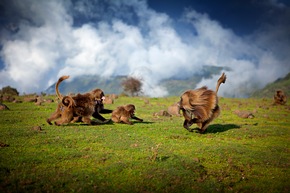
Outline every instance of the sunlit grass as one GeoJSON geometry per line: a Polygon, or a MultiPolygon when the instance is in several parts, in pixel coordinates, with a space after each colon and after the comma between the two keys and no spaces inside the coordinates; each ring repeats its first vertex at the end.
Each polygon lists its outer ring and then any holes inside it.
{"type": "MultiPolygon", "coordinates": [[[[113,109],[120,105],[132,103],[137,107],[136,116],[144,119],[143,123],[136,122],[131,126],[123,124],[109,124],[90,126],[77,123],[64,126],[50,126],[44,121],[56,109],[56,103],[49,104],[45,103],[39,106],[27,102],[21,103],[6,103],[11,111],[0,111],[0,142],[10,146],[0,148],[0,191],[5,192],[149,192],[289,192],[289,133],[290,129],[289,114],[290,110],[289,106],[271,106],[271,99],[236,99],[220,98],[220,104],[222,111],[220,117],[212,122],[205,134],[189,132],[182,127],[183,117],[174,117],[153,116],[154,111],[167,110],[168,106],[178,101],[178,97],[158,98],[130,97],[121,97],[116,99],[114,104],[106,105],[106,108],[113,109]],[[234,114],[235,110],[251,111],[256,116],[252,119],[243,119],[234,114]],[[42,131],[34,130],[33,126],[40,126],[42,131]]],[[[111,115],[103,115],[109,119],[111,115]]]]}

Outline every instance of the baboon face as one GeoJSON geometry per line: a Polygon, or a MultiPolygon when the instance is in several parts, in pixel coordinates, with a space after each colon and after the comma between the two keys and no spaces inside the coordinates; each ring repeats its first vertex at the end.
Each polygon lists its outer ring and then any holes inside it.
{"type": "Polygon", "coordinates": [[[131,104],[124,106],[124,107],[127,112],[129,112],[130,115],[134,115],[135,111],[135,106],[132,104],[131,104]]]}
{"type": "Polygon", "coordinates": [[[100,89],[96,89],[92,91],[91,90],[92,97],[93,95],[93,100],[96,101],[103,102],[101,101],[105,100],[105,96],[103,91],[100,89]]]}

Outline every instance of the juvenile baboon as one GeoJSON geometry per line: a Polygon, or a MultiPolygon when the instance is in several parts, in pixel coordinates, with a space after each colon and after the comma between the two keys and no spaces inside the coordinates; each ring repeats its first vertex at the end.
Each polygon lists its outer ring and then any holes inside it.
{"type": "Polygon", "coordinates": [[[287,98],[285,94],[282,90],[277,90],[275,93],[275,94],[273,98],[274,100],[274,104],[280,105],[284,105],[287,101],[287,98]]]}
{"type": "Polygon", "coordinates": [[[102,90],[100,89],[95,89],[87,93],[74,95],[75,96],[67,96],[63,97],[59,91],[58,87],[60,83],[64,80],[69,78],[69,76],[62,76],[62,78],[61,76],[56,84],[56,93],[58,97],[61,101],[58,105],[56,110],[47,120],[47,121],[50,125],[52,121],[56,119],[61,118],[61,120],[56,122],[54,122],[58,125],[64,124],[65,123],[74,122],[80,119],[83,123],[91,124],[91,116],[93,115],[97,118],[99,118],[103,120],[103,121],[107,119],[102,117],[99,113],[103,107],[99,105],[102,104],[102,100],[104,99],[104,94],[102,90]]]}
{"type": "Polygon", "coordinates": [[[113,122],[118,123],[125,123],[130,125],[134,124],[128,119],[134,119],[142,122],[144,120],[139,118],[134,115],[135,111],[135,106],[132,104],[127,104],[129,105],[120,106],[112,112],[112,118],[111,118],[113,122]]]}
{"type": "Polygon", "coordinates": [[[209,90],[206,86],[204,86],[198,89],[194,90],[189,90],[185,92],[181,95],[181,98],[179,104],[185,119],[183,125],[183,127],[187,129],[189,131],[191,131],[190,126],[194,123],[196,123],[199,128],[199,132],[202,133],[205,131],[209,124],[212,120],[219,116],[220,112],[220,109],[218,103],[218,99],[217,94],[221,83],[225,83],[226,79],[226,76],[223,72],[220,78],[219,78],[217,82],[216,91],[209,90]]]}

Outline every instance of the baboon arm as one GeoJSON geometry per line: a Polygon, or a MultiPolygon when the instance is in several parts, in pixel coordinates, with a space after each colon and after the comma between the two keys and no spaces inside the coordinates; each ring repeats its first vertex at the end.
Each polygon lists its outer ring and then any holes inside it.
{"type": "Polygon", "coordinates": [[[107,120],[97,112],[94,112],[92,116],[97,119],[103,122],[107,120]]]}
{"type": "Polygon", "coordinates": [[[113,110],[105,109],[103,109],[99,111],[99,113],[104,114],[108,114],[113,112],[113,110]]]}
{"type": "Polygon", "coordinates": [[[129,121],[130,120],[126,117],[122,117],[121,116],[120,121],[127,124],[132,125],[133,123],[129,121]]]}
{"type": "Polygon", "coordinates": [[[136,117],[134,114],[131,118],[142,122],[144,120],[142,119],[141,119],[137,117],[136,117]]]}

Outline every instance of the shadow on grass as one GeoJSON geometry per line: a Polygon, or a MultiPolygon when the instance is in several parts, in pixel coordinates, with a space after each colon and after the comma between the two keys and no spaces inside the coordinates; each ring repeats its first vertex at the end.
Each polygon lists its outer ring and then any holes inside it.
{"type": "MultiPolygon", "coordinates": [[[[85,126],[83,125],[89,126],[104,125],[111,125],[122,124],[126,124],[124,123],[114,123],[114,122],[110,120],[111,121],[109,121],[105,123],[100,122],[96,121],[93,121],[91,125],[89,125],[85,123],[81,123],[77,124],[71,123],[67,124],[70,126],[78,126],[80,125],[85,126]]],[[[134,124],[152,124],[155,122],[143,121],[144,122],[137,121],[130,121],[134,124]]]]}
{"type": "Polygon", "coordinates": [[[205,132],[206,133],[214,133],[223,132],[233,129],[238,129],[241,127],[235,124],[212,124],[211,126],[210,124],[205,132]]]}
{"type": "MultiPolygon", "coordinates": [[[[233,124],[211,124],[213,125],[209,125],[205,132],[202,134],[211,133],[216,133],[223,132],[233,129],[239,129],[240,127],[240,126],[233,124]]],[[[191,132],[198,132],[198,128],[193,128],[192,127],[191,132]]]]}
{"type": "Polygon", "coordinates": [[[133,121],[132,120],[133,124],[152,124],[156,122],[144,121],[143,122],[137,121],[133,121]]]}

